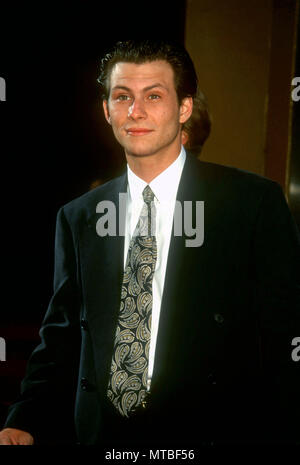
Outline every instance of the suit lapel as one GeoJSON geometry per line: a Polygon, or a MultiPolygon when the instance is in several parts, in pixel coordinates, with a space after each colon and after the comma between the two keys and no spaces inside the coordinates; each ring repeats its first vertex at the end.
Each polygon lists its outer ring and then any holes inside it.
{"type": "MultiPolygon", "coordinates": [[[[190,238],[185,235],[184,228],[184,218],[182,214],[182,236],[174,236],[174,225],[173,225],[169,251],[166,272],[163,295],[162,299],[155,357],[154,369],[152,381],[152,393],[160,392],[163,384],[167,382],[166,377],[173,347],[176,343],[176,329],[180,330],[181,320],[186,319],[187,309],[185,303],[185,293],[189,291],[188,283],[189,283],[190,264],[195,262],[195,257],[201,248],[186,247],[186,240],[190,238]]],[[[199,174],[199,162],[191,156],[187,154],[186,160],[179,185],[177,195],[177,199],[183,207],[185,201],[205,200],[205,185],[199,174]]],[[[197,270],[199,280],[201,280],[201,269],[197,270]]],[[[205,230],[205,235],[209,232],[205,230]]]]}
{"type": "MultiPolygon", "coordinates": [[[[124,248],[124,236],[119,234],[119,193],[125,193],[127,188],[127,178],[126,173],[115,182],[110,190],[101,192],[101,197],[92,206],[82,235],[81,252],[81,262],[85,311],[93,344],[97,383],[100,390],[105,389],[108,381],[103,373],[108,375],[111,361],[115,328],[119,310],[121,285],[123,270],[124,248]],[[96,231],[96,225],[100,215],[96,211],[96,205],[101,200],[110,201],[115,205],[117,216],[116,227],[117,236],[110,236],[100,237],[96,231]]],[[[125,215],[125,210],[120,213],[125,215]]]]}

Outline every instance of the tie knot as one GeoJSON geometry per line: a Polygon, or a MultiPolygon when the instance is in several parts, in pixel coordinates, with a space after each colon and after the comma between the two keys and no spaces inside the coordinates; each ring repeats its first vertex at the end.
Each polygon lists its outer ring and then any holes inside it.
{"type": "Polygon", "coordinates": [[[153,200],[154,198],[154,194],[149,185],[148,185],[144,188],[143,193],[143,197],[144,201],[146,204],[150,204],[153,200]]]}

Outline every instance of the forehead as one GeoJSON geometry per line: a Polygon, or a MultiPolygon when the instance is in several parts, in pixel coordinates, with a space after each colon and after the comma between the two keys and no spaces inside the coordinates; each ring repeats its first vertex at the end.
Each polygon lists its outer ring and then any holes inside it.
{"type": "Polygon", "coordinates": [[[156,61],[148,62],[140,64],[122,62],[116,63],[112,69],[110,80],[110,89],[112,90],[117,86],[125,86],[129,88],[141,88],[156,84],[160,84],[168,89],[173,88],[175,89],[173,69],[169,63],[163,60],[158,60],[156,61]]]}

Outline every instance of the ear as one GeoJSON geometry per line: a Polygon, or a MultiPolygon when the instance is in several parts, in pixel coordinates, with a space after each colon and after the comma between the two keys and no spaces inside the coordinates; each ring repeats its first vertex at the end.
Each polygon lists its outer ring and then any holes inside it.
{"type": "Polygon", "coordinates": [[[187,97],[183,99],[180,105],[180,116],[179,121],[180,123],[184,123],[188,120],[192,113],[193,107],[193,101],[192,97],[187,97]]]}
{"type": "Polygon", "coordinates": [[[109,113],[108,102],[107,100],[103,100],[103,107],[105,118],[110,125],[111,123],[111,119],[109,113]]]}

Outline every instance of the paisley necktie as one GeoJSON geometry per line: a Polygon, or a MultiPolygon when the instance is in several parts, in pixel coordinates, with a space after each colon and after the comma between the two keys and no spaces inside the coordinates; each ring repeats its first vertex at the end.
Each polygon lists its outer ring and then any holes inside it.
{"type": "Polygon", "coordinates": [[[147,382],[149,351],[151,331],[152,301],[152,284],[157,256],[157,247],[155,235],[155,217],[154,194],[148,184],[143,191],[144,204],[136,227],[130,243],[125,267],[122,285],[120,311],[116,331],[109,383],[107,393],[108,397],[121,415],[127,417],[144,404],[147,394],[147,382]]]}

